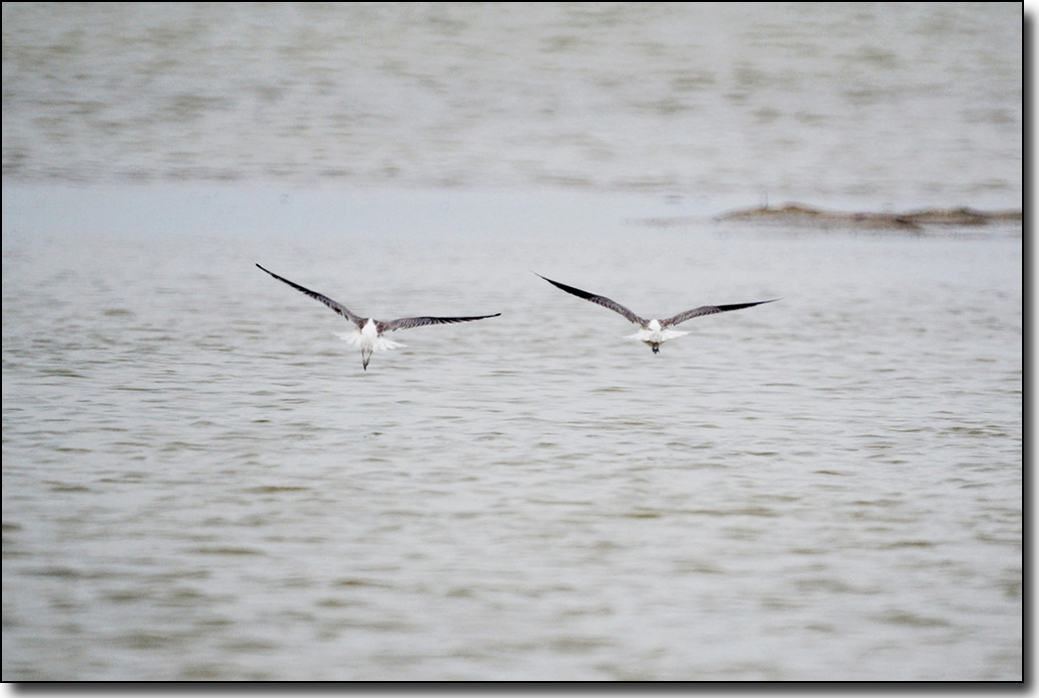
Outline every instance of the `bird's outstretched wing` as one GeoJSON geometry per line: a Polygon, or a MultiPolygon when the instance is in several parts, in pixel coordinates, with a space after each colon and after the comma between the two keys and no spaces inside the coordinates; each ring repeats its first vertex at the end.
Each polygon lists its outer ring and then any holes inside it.
{"type": "Polygon", "coordinates": [[[715,306],[703,306],[690,310],[685,311],[667,319],[661,320],[661,327],[668,327],[677,325],[687,320],[697,317],[736,310],[772,302],[779,299],[770,299],[772,300],[746,303],[721,305],[715,306]]]}
{"type": "Polygon", "coordinates": [[[644,326],[648,321],[638,316],[629,309],[608,298],[590,293],[552,280],[539,274],[535,274],[558,288],[568,293],[610,309],[618,313],[631,322],[639,325],[644,326]]]}
{"type": "Polygon", "coordinates": [[[311,290],[282,277],[266,269],[257,263],[256,266],[273,277],[309,296],[321,302],[359,327],[362,327],[367,320],[355,314],[338,302],[324,295],[311,290]]]}
{"type": "Polygon", "coordinates": [[[443,317],[423,316],[417,317],[401,318],[389,321],[377,321],[377,327],[380,332],[391,331],[399,329],[405,329],[428,325],[457,323],[477,320],[500,316],[501,312],[492,315],[476,316],[454,317],[443,317]]]}

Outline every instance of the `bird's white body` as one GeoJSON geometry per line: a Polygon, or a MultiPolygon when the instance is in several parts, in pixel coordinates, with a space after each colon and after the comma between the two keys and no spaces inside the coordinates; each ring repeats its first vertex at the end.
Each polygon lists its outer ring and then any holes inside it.
{"type": "Polygon", "coordinates": [[[662,327],[661,322],[657,319],[650,319],[645,328],[640,327],[638,331],[632,335],[628,335],[628,338],[635,339],[643,342],[653,349],[655,353],[659,351],[660,345],[669,340],[684,336],[690,332],[670,329],[662,327]]]}
{"type": "Polygon", "coordinates": [[[335,334],[353,346],[360,349],[362,356],[362,362],[365,369],[373,353],[395,349],[405,346],[404,344],[391,340],[379,334],[376,320],[368,319],[361,328],[355,328],[349,332],[335,334]]]}

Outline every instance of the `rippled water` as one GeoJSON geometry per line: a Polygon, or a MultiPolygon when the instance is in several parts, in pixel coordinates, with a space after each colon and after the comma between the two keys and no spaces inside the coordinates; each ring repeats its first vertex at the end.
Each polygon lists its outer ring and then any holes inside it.
{"type": "Polygon", "coordinates": [[[287,200],[227,190],[135,194],[10,188],[4,191],[3,278],[4,678],[437,679],[1012,679],[1021,677],[1021,239],[1017,236],[839,236],[701,224],[661,230],[632,223],[669,205],[633,198],[308,193],[287,200]],[[355,350],[333,336],[344,323],[326,308],[255,270],[254,261],[375,316],[502,312],[500,319],[399,332],[408,348],[376,355],[366,373],[355,350]],[[531,274],[531,269],[618,299],[643,313],[672,313],[698,304],[782,297],[782,302],[689,322],[690,336],[665,344],[659,356],[625,337],[631,326],[613,313],[560,292],[531,274]],[[213,228],[175,237],[125,221],[162,201],[213,228]],[[78,212],[78,225],[65,230],[37,212],[45,204],[78,212]],[[282,233],[237,233],[239,223],[293,220],[282,233]],[[570,235],[540,229],[541,217],[566,222],[570,235]]]}
{"type": "Polygon", "coordinates": [[[1021,208],[1022,26],[1019,3],[550,3],[537,5],[460,3],[3,3],[3,680],[39,679],[917,679],[1020,680],[1022,676],[1022,226],[924,228],[911,235],[716,220],[727,209],[794,200],[830,210],[901,211],[924,207],[1021,208]],[[374,317],[503,313],[498,319],[397,333],[405,348],[376,356],[365,372],[336,314],[255,269],[255,262],[374,317]],[[782,298],[776,303],[689,322],[690,334],[651,354],[620,316],[552,288],[532,271],[611,297],[644,314],[668,315],[702,304],[782,298]]]}
{"type": "Polygon", "coordinates": [[[560,3],[483,5],[467,3],[185,3],[170,5],[3,3],[3,177],[89,181],[219,181],[425,186],[548,186],[726,195],[746,206],[766,192],[777,198],[855,200],[859,205],[1020,207],[1022,154],[1022,11],[1020,3],[560,3]]]}

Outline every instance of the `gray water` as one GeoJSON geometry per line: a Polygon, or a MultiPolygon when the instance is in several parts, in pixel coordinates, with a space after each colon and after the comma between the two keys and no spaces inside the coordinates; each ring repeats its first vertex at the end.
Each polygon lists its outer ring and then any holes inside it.
{"type": "Polygon", "coordinates": [[[757,203],[762,193],[820,204],[852,200],[866,206],[970,205],[1020,208],[1022,191],[1022,23],[1020,3],[603,3],[480,4],[460,3],[183,3],[168,5],[3,3],[3,173],[23,180],[210,181],[308,184],[482,187],[549,186],[727,196],[744,205],[757,203]]]}
{"type": "Polygon", "coordinates": [[[716,221],[729,205],[795,197],[817,205],[878,210],[931,206],[1020,207],[1020,19],[1016,5],[716,6],[654,5],[446,6],[4,5],[3,371],[3,679],[177,679],[1020,680],[1022,676],[1022,226],[928,228],[914,235],[716,221]],[[328,309],[255,269],[255,262],[374,317],[503,313],[498,319],[396,332],[404,348],[376,355],[365,372],[357,351],[334,336],[347,325],[328,309]],[[669,315],[697,305],[781,298],[781,302],[691,321],[654,357],[619,315],[558,291],[531,271],[614,298],[644,315],[669,315]]]}

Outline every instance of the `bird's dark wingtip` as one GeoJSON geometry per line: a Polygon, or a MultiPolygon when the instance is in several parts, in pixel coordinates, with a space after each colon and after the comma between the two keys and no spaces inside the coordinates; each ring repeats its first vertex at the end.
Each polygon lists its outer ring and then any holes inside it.
{"type": "Polygon", "coordinates": [[[566,292],[586,300],[590,299],[595,295],[588,292],[562,283],[548,278],[534,272],[535,274],[549,283],[566,292]]]}
{"type": "Polygon", "coordinates": [[[537,276],[550,283],[554,285],[561,286],[560,282],[555,281],[536,272],[531,272],[533,273],[537,276]]]}

